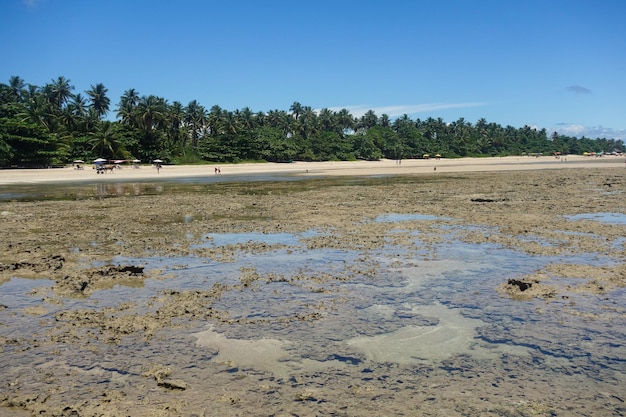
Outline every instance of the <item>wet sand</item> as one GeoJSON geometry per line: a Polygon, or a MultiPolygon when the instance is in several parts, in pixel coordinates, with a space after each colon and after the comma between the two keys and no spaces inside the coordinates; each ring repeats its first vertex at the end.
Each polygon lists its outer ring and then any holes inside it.
{"type": "MultiPolygon", "coordinates": [[[[625,414],[626,367],[623,360],[626,317],[624,304],[626,224],[563,217],[596,213],[626,214],[626,168],[623,159],[568,157],[568,161],[545,157],[472,160],[436,160],[293,164],[221,166],[222,175],[279,172],[312,177],[299,181],[167,186],[157,195],[121,193],[111,199],[94,197],[28,202],[0,201],[0,371],[4,377],[0,392],[0,415],[263,416],[312,415],[550,416],[573,415],[615,416],[625,414]],[[212,235],[231,234],[300,235],[300,243],[242,241],[238,243],[205,245],[212,235]],[[321,266],[311,261],[290,274],[270,268],[287,262],[300,246],[330,254],[321,266]],[[452,240],[491,252],[491,261],[467,255],[453,261],[442,248],[452,240]],[[523,264],[507,269],[508,250],[534,259],[551,258],[545,265],[525,270],[523,264]],[[427,215],[401,224],[371,221],[380,215],[427,215]],[[466,274],[476,283],[461,294],[445,292],[466,274]],[[186,275],[205,284],[181,289],[174,284],[186,275]],[[400,293],[404,302],[384,304],[382,296],[400,293]],[[334,261],[336,253],[356,253],[334,261]]],[[[65,168],[34,172],[0,171],[0,184],[57,183],[96,179],[109,182],[215,175],[212,167],[165,167],[159,172],[148,166],[102,174],[65,168]]]]}

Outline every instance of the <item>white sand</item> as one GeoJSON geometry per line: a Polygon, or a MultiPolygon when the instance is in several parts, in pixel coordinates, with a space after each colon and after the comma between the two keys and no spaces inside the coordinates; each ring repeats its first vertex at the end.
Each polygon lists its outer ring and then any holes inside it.
{"type": "Polygon", "coordinates": [[[315,175],[335,176],[339,175],[356,176],[423,173],[460,172],[578,168],[621,167],[626,168],[625,158],[613,156],[591,157],[569,155],[558,159],[550,156],[536,157],[491,157],[487,158],[427,159],[402,160],[400,164],[394,160],[343,162],[315,162],[231,164],[187,165],[180,166],[164,165],[158,173],[155,167],[148,165],[135,169],[130,166],[125,166],[121,169],[116,169],[113,173],[97,174],[92,165],[86,164],[83,170],[77,170],[72,167],[48,169],[0,169],[0,185],[93,180],[105,181],[126,180],[145,180],[206,176],[215,176],[214,168],[219,167],[223,176],[247,174],[265,174],[278,173],[317,176],[315,175]]]}

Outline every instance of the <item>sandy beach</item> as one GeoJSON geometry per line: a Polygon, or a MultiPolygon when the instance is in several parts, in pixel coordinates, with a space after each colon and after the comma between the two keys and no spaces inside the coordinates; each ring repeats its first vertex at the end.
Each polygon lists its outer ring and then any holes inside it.
{"type": "Polygon", "coordinates": [[[386,160],[376,161],[266,163],[221,164],[217,165],[165,165],[158,172],[154,166],[142,165],[138,168],[133,168],[127,164],[120,169],[115,169],[113,173],[97,174],[93,166],[88,164],[81,171],[72,167],[49,169],[10,169],[0,170],[0,185],[7,184],[84,181],[96,179],[102,181],[136,180],[140,181],[160,179],[208,176],[215,175],[214,167],[219,167],[222,175],[262,174],[281,174],[319,176],[363,176],[436,173],[499,171],[607,167],[626,167],[624,157],[611,156],[595,157],[568,155],[559,159],[549,156],[537,157],[502,157],[443,159],[386,160]]]}
{"type": "Polygon", "coordinates": [[[219,165],[224,181],[192,180],[214,175],[214,165],[125,168],[101,175],[90,169],[0,170],[0,190],[10,197],[0,202],[0,375],[0,416],[259,416],[327,415],[372,417],[386,415],[554,417],[576,415],[612,416],[625,415],[626,265],[626,165],[623,157],[596,158],[569,156],[435,160],[219,165]],[[282,173],[305,176],[296,181],[251,181],[243,175],[282,173]],[[154,181],[189,177],[190,181],[154,181]]]}

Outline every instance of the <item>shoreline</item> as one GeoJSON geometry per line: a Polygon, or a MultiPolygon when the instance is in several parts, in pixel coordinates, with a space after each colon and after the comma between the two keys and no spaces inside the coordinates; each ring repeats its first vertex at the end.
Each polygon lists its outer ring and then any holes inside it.
{"type": "Polygon", "coordinates": [[[126,165],[119,169],[115,169],[113,173],[97,174],[92,164],[86,164],[84,170],[77,170],[72,167],[43,169],[0,169],[0,185],[23,184],[36,184],[96,180],[100,181],[157,180],[192,177],[215,176],[214,168],[219,166],[222,176],[228,176],[248,174],[278,174],[324,176],[369,176],[386,175],[435,174],[442,172],[473,172],[581,168],[613,168],[626,166],[624,156],[612,156],[594,157],[574,155],[568,155],[557,159],[551,156],[534,157],[526,156],[445,159],[421,159],[366,161],[343,161],[272,163],[213,164],[199,165],[165,165],[158,172],[152,165],[143,165],[136,169],[126,165]]]}

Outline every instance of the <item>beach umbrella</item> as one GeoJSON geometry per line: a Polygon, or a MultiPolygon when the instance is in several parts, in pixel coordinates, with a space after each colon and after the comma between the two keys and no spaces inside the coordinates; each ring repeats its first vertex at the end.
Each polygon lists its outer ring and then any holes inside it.
{"type": "Polygon", "coordinates": [[[107,160],[103,158],[99,158],[93,161],[96,163],[106,162],[107,160]]]}
{"type": "Polygon", "coordinates": [[[138,163],[142,161],[138,159],[135,159],[131,162],[136,163],[138,163]]]}
{"type": "Polygon", "coordinates": [[[84,161],[82,160],[74,160],[73,163],[84,163],[84,161]]]}
{"type": "Polygon", "coordinates": [[[155,159],[154,161],[153,159],[153,162],[158,163],[162,163],[163,161],[159,159],[155,159]]]}

